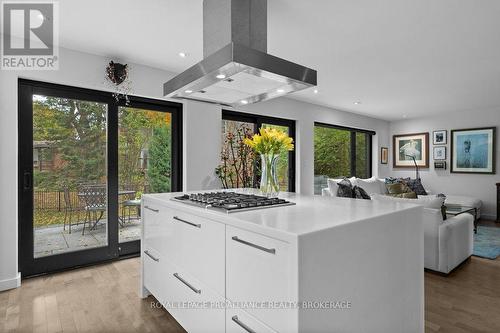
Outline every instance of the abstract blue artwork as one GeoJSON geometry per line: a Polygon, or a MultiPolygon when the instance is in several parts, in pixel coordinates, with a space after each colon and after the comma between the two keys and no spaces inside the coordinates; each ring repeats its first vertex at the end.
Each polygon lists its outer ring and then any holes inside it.
{"type": "Polygon", "coordinates": [[[452,172],[467,173],[494,173],[494,165],[495,153],[494,149],[495,137],[495,128],[485,128],[481,129],[452,130],[452,172]]]}

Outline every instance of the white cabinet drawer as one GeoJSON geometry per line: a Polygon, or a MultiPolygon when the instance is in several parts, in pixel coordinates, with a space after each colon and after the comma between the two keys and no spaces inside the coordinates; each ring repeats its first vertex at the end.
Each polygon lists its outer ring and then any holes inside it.
{"type": "MultiPolygon", "coordinates": [[[[292,302],[290,290],[291,281],[289,244],[281,241],[250,232],[227,226],[226,231],[226,296],[231,302],[292,302]]],[[[277,331],[289,332],[291,309],[276,308],[248,308],[246,311],[277,331]]]]}
{"type": "Polygon", "coordinates": [[[228,309],[226,312],[226,333],[276,333],[276,332],[244,311],[240,309],[228,309]]]}
{"type": "Polygon", "coordinates": [[[143,281],[144,285],[149,291],[152,294],[157,298],[164,292],[164,282],[167,272],[162,260],[161,255],[157,251],[152,248],[144,247],[144,250],[142,254],[143,266],[143,281]]]}
{"type": "Polygon", "coordinates": [[[145,209],[145,245],[155,248],[170,262],[184,269],[221,295],[225,297],[225,225],[163,206],[150,204],[145,200],[145,208],[147,205],[150,209],[145,209]]]}
{"type": "Polygon", "coordinates": [[[176,211],[172,213],[172,223],[174,227],[174,234],[175,238],[171,243],[175,248],[170,249],[167,255],[172,254],[172,258],[173,262],[193,275],[209,287],[218,292],[220,296],[225,296],[225,225],[198,217],[193,215],[176,211]]]}
{"type": "Polygon", "coordinates": [[[164,293],[161,297],[163,305],[186,330],[191,333],[201,332],[214,333],[220,333],[225,331],[225,316],[224,299],[219,296],[204,284],[185,271],[172,264],[168,264],[168,273],[165,277],[165,289],[164,293]]]}
{"type": "Polygon", "coordinates": [[[160,207],[157,205],[153,205],[145,201],[143,206],[144,208],[142,214],[143,236],[142,240],[144,248],[148,247],[161,252],[162,245],[165,235],[164,225],[162,222],[162,215],[160,211],[160,207]]]}

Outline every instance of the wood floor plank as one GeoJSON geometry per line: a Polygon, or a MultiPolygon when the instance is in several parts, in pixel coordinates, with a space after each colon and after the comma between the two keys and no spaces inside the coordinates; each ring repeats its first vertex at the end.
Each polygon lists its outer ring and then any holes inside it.
{"type": "Polygon", "coordinates": [[[0,332],[48,332],[52,333],[67,332],[115,332],[119,333],[138,332],[154,333],[158,332],[177,333],[185,333],[183,329],[165,310],[151,306],[156,300],[152,297],[143,300],[139,296],[139,258],[130,259],[23,280],[21,288],[0,292],[0,332]]]}
{"type": "MultiPolygon", "coordinates": [[[[178,333],[185,332],[179,324],[163,309],[151,306],[157,301],[151,296],[146,299],[139,299],[138,291],[140,262],[138,258],[133,258],[91,267],[23,280],[22,287],[0,293],[0,332],[133,332],[155,332],[178,333]]],[[[495,333],[500,332],[500,317],[497,312],[500,307],[500,259],[490,260],[475,257],[448,276],[425,272],[425,332],[430,333],[495,333]]]]}

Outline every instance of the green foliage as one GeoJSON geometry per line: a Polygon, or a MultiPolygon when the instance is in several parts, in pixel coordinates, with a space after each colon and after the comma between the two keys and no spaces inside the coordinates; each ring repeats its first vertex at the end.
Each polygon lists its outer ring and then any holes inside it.
{"type": "Polygon", "coordinates": [[[107,105],[100,103],[63,98],[47,97],[34,98],[33,108],[34,116],[33,136],[35,141],[47,141],[48,145],[56,152],[57,158],[54,169],[49,172],[35,172],[35,185],[40,188],[49,189],[60,189],[64,186],[75,187],[80,183],[102,182],[106,175],[106,125],[107,105]]]}
{"type": "Polygon", "coordinates": [[[169,127],[165,126],[154,128],[149,149],[149,161],[148,176],[152,193],[169,192],[171,188],[171,147],[170,143],[171,139],[171,132],[169,127]]]}
{"type": "Polygon", "coordinates": [[[315,126],[314,131],[314,175],[324,175],[331,177],[350,176],[351,171],[350,168],[350,132],[348,131],[324,127],[319,126],[315,126]]]}
{"type": "Polygon", "coordinates": [[[368,169],[367,171],[369,155],[368,154],[369,148],[367,145],[368,143],[367,138],[367,134],[361,133],[356,133],[356,177],[363,178],[368,178],[368,169]]]}
{"type": "MultiPolygon", "coordinates": [[[[351,132],[347,130],[338,129],[319,126],[315,126],[314,131],[314,175],[324,175],[333,178],[354,176],[351,171],[351,132]]],[[[355,158],[356,162],[355,169],[355,177],[368,178],[368,154],[369,150],[367,136],[367,134],[361,133],[355,133],[356,137],[355,158]]]]}

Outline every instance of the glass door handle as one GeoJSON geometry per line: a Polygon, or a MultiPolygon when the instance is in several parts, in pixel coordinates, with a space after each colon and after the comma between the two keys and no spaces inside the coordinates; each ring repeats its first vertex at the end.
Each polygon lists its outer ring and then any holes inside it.
{"type": "Polygon", "coordinates": [[[23,186],[24,190],[30,190],[32,187],[32,179],[31,172],[27,171],[25,171],[23,175],[23,186]]]}

